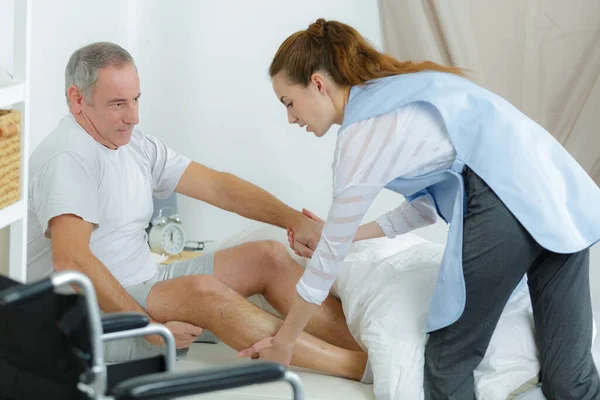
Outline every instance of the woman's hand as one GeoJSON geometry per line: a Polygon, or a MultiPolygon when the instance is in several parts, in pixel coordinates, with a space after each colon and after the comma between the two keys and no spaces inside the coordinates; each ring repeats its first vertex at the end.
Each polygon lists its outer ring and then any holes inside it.
{"type": "Polygon", "coordinates": [[[319,307],[318,305],[307,302],[296,292],[290,309],[283,323],[277,333],[274,337],[268,337],[243,350],[238,353],[238,357],[245,357],[258,358],[273,361],[281,364],[287,367],[291,363],[293,350],[294,345],[302,333],[302,332],[319,307]]]}
{"type": "Polygon", "coordinates": [[[303,208],[302,211],[302,213],[315,222],[320,224],[323,225],[325,224],[325,221],[312,212],[308,210],[303,208]]]}
{"type": "Polygon", "coordinates": [[[250,347],[242,350],[238,353],[238,357],[243,358],[250,357],[254,359],[258,359],[276,362],[286,367],[290,366],[293,350],[293,344],[282,343],[278,343],[275,337],[268,337],[256,343],[250,347]]]}

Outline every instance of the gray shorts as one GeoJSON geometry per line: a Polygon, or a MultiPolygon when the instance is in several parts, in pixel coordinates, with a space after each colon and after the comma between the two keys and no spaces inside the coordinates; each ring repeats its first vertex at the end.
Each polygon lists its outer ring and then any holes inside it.
{"type": "Polygon", "coordinates": [[[125,287],[126,291],[146,310],[146,302],[149,294],[154,285],[159,282],[190,275],[213,275],[214,265],[214,253],[208,253],[188,260],[180,261],[167,265],[159,265],[153,277],[141,284],[125,287]]]}
{"type": "MultiPolygon", "coordinates": [[[[152,278],[140,284],[125,287],[126,291],[146,310],[146,303],[149,293],[156,283],[184,276],[195,275],[213,275],[214,263],[214,253],[209,253],[187,260],[175,262],[168,265],[158,265],[156,271],[152,278]]],[[[111,363],[149,357],[160,354],[163,350],[159,347],[153,346],[142,337],[121,340],[109,342],[105,344],[105,362],[111,363]]],[[[206,331],[198,338],[197,342],[202,342],[217,343],[218,339],[211,332],[206,331]]]]}

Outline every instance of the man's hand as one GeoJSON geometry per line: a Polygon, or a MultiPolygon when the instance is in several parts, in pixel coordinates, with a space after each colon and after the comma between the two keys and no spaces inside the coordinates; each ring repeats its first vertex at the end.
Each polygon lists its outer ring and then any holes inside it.
{"type": "Polygon", "coordinates": [[[178,321],[170,321],[164,324],[173,334],[175,339],[177,349],[184,348],[191,346],[194,341],[203,333],[204,329],[196,326],[189,323],[178,321]]]}
{"type": "MultiPolygon", "coordinates": [[[[204,329],[188,323],[179,321],[167,321],[164,325],[170,330],[174,337],[176,344],[176,348],[178,349],[190,347],[197,338],[203,333],[204,329]]],[[[154,335],[146,337],[147,341],[154,345],[159,346],[164,344],[163,338],[157,335],[154,335]]]]}
{"type": "Polygon", "coordinates": [[[311,258],[314,251],[321,237],[322,230],[326,222],[307,209],[303,209],[302,212],[307,218],[300,220],[300,223],[288,230],[288,241],[292,249],[300,256],[311,258]]]}

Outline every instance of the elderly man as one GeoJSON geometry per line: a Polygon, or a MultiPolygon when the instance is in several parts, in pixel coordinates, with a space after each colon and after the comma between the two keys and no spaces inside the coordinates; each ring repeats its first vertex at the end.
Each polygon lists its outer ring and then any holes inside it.
{"type": "MultiPolygon", "coordinates": [[[[265,191],[231,174],[212,170],[177,153],[160,140],[137,129],[140,86],[136,65],[127,51],[112,43],[93,43],[74,52],[66,68],[66,97],[70,111],[36,149],[30,160],[30,238],[28,252],[28,280],[39,279],[54,270],[77,270],[87,275],[94,284],[101,309],[105,312],[145,312],[153,321],[165,324],[173,333],[179,348],[190,346],[205,327],[238,351],[277,331],[281,320],[249,303],[245,298],[261,293],[281,315],[287,315],[294,297],[296,283],[303,272],[284,246],[272,241],[253,242],[168,266],[158,266],[152,261],[145,230],[153,212],[152,196],[165,198],[176,192],[252,219],[295,230],[313,222],[265,191]]],[[[367,357],[349,333],[340,303],[330,296],[312,320],[295,349],[293,364],[357,380],[364,374],[367,357]]],[[[107,348],[108,357],[115,357],[118,353],[133,357],[155,348],[158,339],[151,337],[124,348],[107,348]]]]}

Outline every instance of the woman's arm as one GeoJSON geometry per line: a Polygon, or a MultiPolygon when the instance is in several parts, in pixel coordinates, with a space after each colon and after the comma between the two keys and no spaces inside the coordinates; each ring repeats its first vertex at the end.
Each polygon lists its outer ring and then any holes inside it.
{"type": "Polygon", "coordinates": [[[385,234],[378,223],[375,221],[373,221],[368,223],[361,225],[358,229],[353,240],[355,242],[368,239],[379,238],[385,236],[385,234]]]}
{"type": "Polygon", "coordinates": [[[389,238],[394,238],[394,237],[432,224],[436,222],[438,216],[436,207],[433,199],[429,193],[410,202],[404,202],[398,207],[379,217],[375,222],[383,233],[389,238]]]}
{"type": "MultiPolygon", "coordinates": [[[[430,225],[436,222],[437,218],[437,212],[433,200],[430,195],[426,195],[411,202],[406,202],[394,209],[383,215],[376,220],[359,226],[354,237],[353,242],[386,236],[390,238],[409,232],[416,229],[430,225]]],[[[324,224],[324,221],[311,211],[303,209],[302,213],[317,223],[324,224]]],[[[288,229],[288,238],[291,247],[294,242],[293,232],[288,229]]]]}
{"type": "MultiPolygon", "coordinates": [[[[354,237],[353,242],[375,238],[383,237],[385,234],[377,222],[373,221],[362,225],[358,228],[354,237]]],[[[325,221],[309,210],[303,208],[302,213],[317,223],[323,225],[325,221]]],[[[288,229],[288,240],[291,248],[293,248],[294,238],[293,231],[288,229]]]]}

